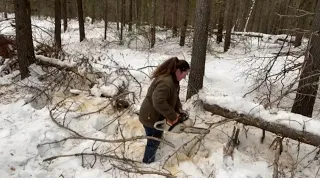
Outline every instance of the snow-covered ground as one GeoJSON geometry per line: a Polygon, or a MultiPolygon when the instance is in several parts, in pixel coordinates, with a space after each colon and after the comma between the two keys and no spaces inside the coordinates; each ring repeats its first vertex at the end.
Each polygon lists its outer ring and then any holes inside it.
{"type": "MultiPolygon", "coordinates": [[[[175,148],[162,144],[156,156],[156,162],[149,165],[140,164],[143,156],[146,139],[129,141],[124,144],[119,143],[97,142],[90,140],[71,139],[64,142],[47,145],[38,145],[45,143],[59,140],[74,135],[69,131],[58,127],[51,119],[49,110],[53,107],[34,108],[32,103],[26,104],[30,97],[16,85],[9,85],[12,75],[0,78],[1,87],[0,92],[0,177],[164,177],[153,173],[129,173],[118,170],[115,166],[134,171],[140,170],[166,173],[179,177],[272,177],[275,150],[268,147],[276,136],[267,132],[264,144],[260,144],[261,130],[253,127],[245,127],[250,131],[240,131],[240,146],[235,150],[233,161],[229,159],[223,159],[223,148],[232,132],[234,122],[225,123],[212,129],[210,133],[198,144],[194,146],[193,142],[197,141],[198,136],[189,134],[179,134],[165,133],[164,138],[173,144],[175,148]],[[121,163],[111,157],[95,160],[95,156],[75,156],[58,158],[51,161],[43,162],[44,159],[54,156],[81,153],[94,153],[112,155],[138,161],[134,163],[129,162],[121,163]]],[[[181,97],[184,109],[188,110],[191,118],[197,127],[207,127],[212,123],[223,120],[223,118],[204,111],[193,104],[194,100],[199,98],[207,102],[216,104],[239,112],[243,112],[275,122],[279,122],[294,128],[301,129],[304,122],[306,123],[306,130],[316,134],[320,134],[318,120],[312,119],[282,111],[271,113],[260,105],[254,93],[243,98],[255,82],[251,79],[246,79],[242,72],[248,68],[243,64],[246,60],[258,57],[267,57],[278,51],[282,44],[275,42],[276,36],[263,35],[264,39],[248,38],[242,40],[238,37],[234,37],[237,43],[226,53],[222,53],[222,45],[215,44],[213,38],[210,44],[210,51],[207,55],[204,83],[204,87],[198,97],[194,96],[192,100],[185,102],[187,80],[181,82],[181,97]]],[[[78,21],[70,20],[68,30],[62,34],[63,49],[68,55],[68,62],[73,63],[84,57],[90,57],[96,71],[108,72],[107,67],[116,67],[115,62],[124,67],[128,68],[130,73],[142,85],[142,93],[132,110],[139,110],[139,106],[145,94],[150,83],[148,76],[152,72],[152,68],[143,68],[149,66],[155,66],[170,57],[175,56],[191,61],[191,44],[192,40],[188,39],[188,45],[184,47],[178,46],[179,39],[170,37],[171,31],[162,31],[157,33],[157,41],[154,49],[148,49],[147,41],[140,36],[136,39],[131,40],[130,35],[126,36],[124,45],[118,45],[117,35],[114,24],[109,27],[107,41],[103,40],[104,22],[86,23],[86,40],[79,43],[78,21]]],[[[54,116],[84,137],[110,140],[135,137],[144,135],[144,130],[138,119],[137,115],[131,112],[114,112],[110,106],[99,113],[78,117],[85,113],[96,111],[110,103],[100,94],[113,95],[118,91],[114,87],[106,85],[102,86],[96,85],[89,91],[83,91],[78,95],[67,98],[62,107],[63,112],[54,112],[54,116]]],[[[317,158],[317,148],[290,140],[285,138],[283,152],[280,157],[279,166],[279,172],[284,177],[319,177],[318,172],[320,162],[317,158]]],[[[41,27],[53,32],[54,24],[49,20],[32,19],[34,36],[39,41],[50,40],[49,36],[36,27],[41,27]]],[[[137,83],[131,79],[116,78],[115,74],[111,74],[109,80],[118,85],[128,83],[130,90],[139,94],[140,89],[137,83]]],[[[0,27],[2,34],[14,34],[14,29],[7,27],[9,22],[1,22],[0,27]]],[[[56,92],[53,102],[58,102],[66,97],[60,92],[56,92]]],[[[40,68],[32,67],[41,73],[40,68]]]]}

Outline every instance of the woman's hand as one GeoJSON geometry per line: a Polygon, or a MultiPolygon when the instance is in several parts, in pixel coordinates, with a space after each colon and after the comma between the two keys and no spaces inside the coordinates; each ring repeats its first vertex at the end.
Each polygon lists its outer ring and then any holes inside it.
{"type": "Polygon", "coordinates": [[[176,119],[172,121],[172,120],[167,119],[167,123],[171,126],[177,123],[179,119],[179,115],[180,116],[177,112],[177,116],[176,119]]]}

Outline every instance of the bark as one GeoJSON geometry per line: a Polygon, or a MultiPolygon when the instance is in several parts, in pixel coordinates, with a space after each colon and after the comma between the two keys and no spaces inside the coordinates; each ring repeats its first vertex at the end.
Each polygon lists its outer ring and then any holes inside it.
{"type": "Polygon", "coordinates": [[[173,27],[172,32],[173,30],[173,35],[171,36],[176,37],[177,35],[177,31],[178,15],[178,0],[174,0],[174,8],[172,14],[173,12],[173,18],[172,23],[173,27]]]}
{"type": "Polygon", "coordinates": [[[108,21],[108,0],[105,0],[105,5],[104,18],[105,24],[104,37],[105,41],[107,39],[107,35],[108,21]]]}
{"type": "Polygon", "coordinates": [[[55,0],[55,36],[56,50],[57,52],[61,50],[61,0],[55,0]]]}
{"type": "Polygon", "coordinates": [[[67,29],[67,27],[68,26],[67,23],[68,23],[67,20],[67,0],[62,0],[62,9],[63,23],[63,28],[65,33],[67,29]]]}
{"type": "Polygon", "coordinates": [[[120,44],[124,43],[123,42],[123,33],[124,27],[125,13],[124,14],[125,8],[125,0],[122,0],[121,7],[121,19],[120,34],[120,44]]]}
{"type": "Polygon", "coordinates": [[[208,27],[209,23],[210,15],[211,0],[198,0],[196,5],[196,9],[195,26],[193,44],[192,49],[191,68],[187,92],[187,99],[196,94],[203,86],[203,79],[205,68],[206,53],[208,37],[208,27]]]}
{"type": "Polygon", "coordinates": [[[298,85],[298,89],[294,103],[292,107],[292,112],[300,114],[308,117],[312,117],[313,109],[317,94],[318,88],[319,77],[320,69],[320,37],[319,33],[320,25],[320,1],[317,2],[315,17],[312,30],[313,32],[310,39],[310,45],[306,52],[303,68],[300,76],[300,80],[298,85]]]}
{"type": "Polygon", "coordinates": [[[187,27],[188,25],[189,9],[189,0],[185,0],[184,3],[185,1],[185,11],[184,18],[185,18],[182,29],[181,28],[181,33],[179,45],[182,46],[184,46],[185,42],[186,34],[187,27]]]}
{"type": "Polygon", "coordinates": [[[129,29],[127,30],[131,32],[132,31],[133,17],[133,0],[129,0],[129,21],[128,25],[129,27],[128,26],[129,29]]]}
{"type": "Polygon", "coordinates": [[[83,15],[82,0],[77,0],[78,17],[79,25],[80,38],[80,42],[84,40],[85,38],[84,20],[83,15]]]}
{"type": "Polygon", "coordinates": [[[224,19],[225,5],[225,1],[223,0],[224,1],[220,1],[219,15],[218,26],[217,41],[218,45],[221,41],[222,43],[223,35],[224,19]]]}
{"type": "Polygon", "coordinates": [[[156,16],[156,0],[152,0],[152,17],[151,15],[152,19],[151,32],[151,48],[153,48],[155,44],[155,32],[156,16]]]}
{"type": "Polygon", "coordinates": [[[18,58],[19,68],[21,75],[21,79],[24,79],[30,75],[29,72],[28,67],[33,63],[35,59],[33,43],[32,39],[31,18],[31,14],[30,1],[28,0],[14,0],[15,17],[16,27],[16,36],[17,54],[18,58]]]}
{"type": "Polygon", "coordinates": [[[230,46],[231,42],[231,35],[232,27],[234,6],[234,1],[232,0],[227,0],[226,3],[225,16],[226,20],[225,22],[226,28],[225,26],[226,31],[225,40],[224,48],[224,52],[227,52],[230,46]]]}

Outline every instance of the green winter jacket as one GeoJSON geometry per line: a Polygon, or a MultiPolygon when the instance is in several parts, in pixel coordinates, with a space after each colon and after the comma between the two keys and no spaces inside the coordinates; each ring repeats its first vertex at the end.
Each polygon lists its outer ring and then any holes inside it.
{"type": "Polygon", "coordinates": [[[168,75],[166,76],[161,76],[154,79],[149,88],[146,96],[141,105],[139,115],[139,119],[142,124],[148,127],[153,127],[155,122],[162,120],[165,118],[171,120],[175,120],[178,112],[182,107],[179,97],[180,86],[174,75],[168,75]]]}

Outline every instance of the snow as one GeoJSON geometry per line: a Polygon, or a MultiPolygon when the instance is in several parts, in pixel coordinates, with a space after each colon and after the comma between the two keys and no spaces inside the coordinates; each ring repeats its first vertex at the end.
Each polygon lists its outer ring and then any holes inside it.
{"type": "MultiPolygon", "coordinates": [[[[67,31],[62,34],[63,49],[68,55],[65,61],[48,58],[41,55],[35,56],[42,60],[62,66],[75,67],[84,57],[88,58],[95,72],[103,72],[103,77],[93,78],[96,84],[86,91],[80,88],[73,88],[68,91],[74,95],[65,100],[60,110],[53,112],[55,118],[83,136],[110,140],[135,137],[144,135],[144,130],[136,114],[129,112],[116,112],[112,109],[109,101],[101,96],[116,96],[119,92],[119,88],[128,87],[129,91],[139,94],[141,89],[141,95],[131,109],[134,113],[139,110],[142,101],[151,82],[149,78],[155,66],[173,55],[191,62],[191,47],[179,47],[177,38],[168,38],[170,31],[158,32],[156,47],[150,50],[146,40],[142,36],[135,40],[125,33],[124,45],[118,45],[115,24],[109,24],[107,41],[103,40],[104,24],[101,20],[91,25],[89,17],[86,26],[86,40],[79,42],[78,22],[74,19],[69,22],[67,31]],[[107,106],[99,112],[85,116],[80,115],[93,112],[107,106]]],[[[98,162],[91,168],[94,157],[85,156],[83,165],[81,157],[68,157],[58,158],[49,163],[42,160],[53,156],[85,152],[90,153],[94,152],[122,156],[138,161],[142,159],[146,142],[145,139],[127,142],[125,144],[96,142],[89,140],[68,140],[62,143],[57,143],[49,145],[38,145],[45,143],[60,140],[74,135],[70,131],[60,128],[51,120],[48,107],[44,107],[35,109],[31,104],[26,104],[32,96],[18,89],[12,78],[18,75],[19,70],[0,78],[0,120],[0,143],[3,148],[0,149],[0,177],[74,177],[78,178],[107,177],[128,177],[128,174],[114,168],[110,165],[118,162],[109,159],[102,162],[98,162]]],[[[276,38],[284,38],[285,35],[274,36],[258,33],[262,39],[235,36],[235,41],[241,42],[235,47],[231,46],[230,52],[222,53],[222,45],[211,44],[212,53],[207,54],[204,82],[204,87],[198,95],[186,102],[185,97],[187,85],[187,79],[181,82],[181,99],[183,103],[183,108],[189,112],[190,118],[197,127],[208,127],[208,123],[214,123],[224,119],[213,115],[194,105],[193,100],[200,99],[208,103],[218,105],[240,113],[244,113],[276,123],[280,123],[301,131],[304,126],[306,131],[320,135],[320,121],[313,118],[309,118],[283,110],[265,109],[259,102],[254,94],[243,97],[256,82],[250,78],[246,79],[243,74],[247,67],[245,63],[250,59],[258,57],[270,57],[281,45],[276,42],[276,38]]],[[[268,147],[276,136],[266,132],[265,144],[260,144],[261,129],[251,128],[246,132],[242,130],[239,135],[240,141],[239,147],[235,149],[233,160],[223,158],[223,148],[232,132],[234,123],[230,122],[213,128],[210,132],[196,148],[196,154],[192,144],[186,142],[198,140],[194,135],[165,133],[164,138],[175,145],[175,148],[161,144],[156,156],[156,162],[149,165],[136,164],[139,169],[166,172],[170,172],[178,177],[195,177],[204,178],[208,177],[223,178],[272,178],[273,169],[274,151],[268,147]],[[170,155],[174,156],[170,160],[166,161],[170,155]]],[[[314,147],[296,142],[292,140],[285,140],[284,149],[279,162],[283,172],[288,178],[292,169],[296,165],[295,177],[316,177],[319,162],[314,159],[317,155],[314,147]]],[[[53,26],[52,19],[45,20],[32,17],[34,37],[38,40],[52,41],[53,26]]],[[[34,64],[30,66],[31,77],[19,83],[37,86],[43,85],[37,78],[46,73],[40,67],[34,64]]],[[[0,28],[5,27],[1,33],[11,35],[15,33],[13,28],[8,26],[8,21],[0,22],[0,28]]],[[[60,102],[66,97],[62,92],[58,92],[54,95],[52,103],[60,102]]],[[[158,175],[150,174],[143,175],[130,173],[129,177],[163,177],[158,175]]],[[[258,60],[252,66],[256,67],[260,65],[258,60]]],[[[185,42],[190,44],[193,40],[189,39],[185,42]]],[[[273,71],[277,71],[282,68],[278,66],[273,71]]],[[[83,67],[79,67],[79,71],[84,71],[83,67]]],[[[289,83],[292,76],[287,78],[289,83]]],[[[256,74],[260,72],[251,72],[256,74]]]]}

